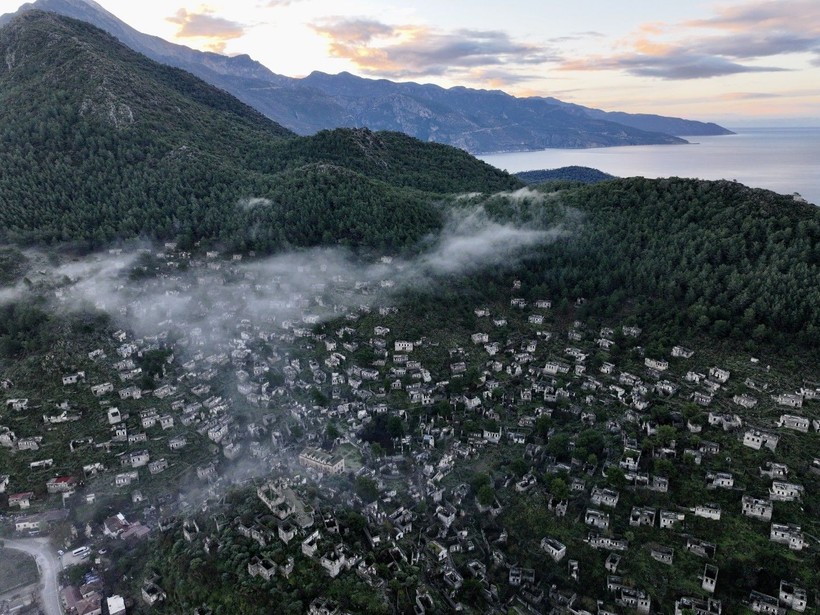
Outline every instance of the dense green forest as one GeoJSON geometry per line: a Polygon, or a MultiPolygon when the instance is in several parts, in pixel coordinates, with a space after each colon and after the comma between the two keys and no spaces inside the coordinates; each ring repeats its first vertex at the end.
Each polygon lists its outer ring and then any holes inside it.
{"type": "MultiPolygon", "coordinates": [[[[435,304],[458,305],[464,301],[458,297],[492,300],[506,294],[511,270],[522,280],[522,297],[532,300],[547,298],[556,300],[558,309],[584,318],[593,317],[608,321],[627,318],[652,325],[661,346],[668,352],[681,336],[705,335],[745,342],[751,350],[759,346],[796,344],[815,350],[820,328],[820,286],[820,209],[773,192],[749,188],[734,182],[714,182],[676,178],[656,180],[631,178],[566,189],[540,205],[537,198],[512,205],[505,199],[476,200],[501,221],[560,226],[567,231],[555,241],[530,252],[522,262],[511,261],[509,267],[452,280],[447,289],[432,296],[414,294],[410,305],[419,305],[419,313],[456,317],[460,310],[438,311],[435,304]]],[[[458,206],[469,207],[472,203],[462,200],[458,206]]]]}
{"type": "MultiPolygon", "coordinates": [[[[797,345],[811,351],[820,332],[820,287],[820,212],[816,207],[767,191],[750,189],[736,183],[677,179],[660,180],[626,179],[554,191],[554,185],[544,188],[550,195],[532,191],[530,198],[479,197],[452,199],[433,206],[420,195],[412,208],[402,207],[402,200],[385,198],[395,189],[379,182],[383,190],[375,193],[369,184],[351,182],[352,201],[367,214],[366,224],[357,219],[357,209],[338,207],[328,194],[340,175],[355,175],[352,171],[330,165],[312,165],[297,172],[282,173],[303,184],[299,198],[284,203],[248,204],[240,217],[221,220],[214,211],[206,218],[202,233],[222,233],[239,250],[264,245],[274,249],[303,245],[421,246],[417,234],[438,231],[444,220],[481,207],[498,221],[526,228],[560,228],[564,231],[552,242],[532,248],[498,268],[478,271],[404,293],[409,306],[418,306],[419,323],[441,318],[472,317],[470,310],[458,308],[473,301],[493,301],[507,293],[511,272],[522,279],[525,299],[553,298],[559,312],[610,321],[629,319],[652,326],[660,351],[667,352],[682,338],[700,335],[746,343],[748,350],[770,346],[787,349],[797,345]]],[[[6,250],[9,283],[23,275],[25,259],[18,251],[6,250]]],[[[26,339],[26,323],[4,334],[13,339],[26,339]]],[[[193,241],[195,230],[190,228],[186,239],[193,241]]]]}
{"type": "Polygon", "coordinates": [[[0,221],[5,241],[42,244],[71,242],[85,249],[98,248],[123,238],[177,239],[188,245],[203,239],[235,249],[253,249],[266,252],[337,241],[326,233],[333,228],[346,244],[395,249],[414,242],[439,225],[438,195],[451,192],[490,191],[518,187],[521,182],[455,148],[422,142],[397,133],[372,133],[366,130],[325,131],[311,138],[299,138],[233,98],[178,69],[156,64],[88,24],[36,11],[25,14],[0,31],[0,50],[8,60],[0,69],[0,137],[5,145],[0,155],[0,221]]]}
{"type": "Polygon", "coordinates": [[[688,179],[651,180],[635,178],[588,187],[567,196],[567,203],[582,207],[586,215],[577,236],[550,250],[547,273],[533,272],[540,282],[570,290],[572,295],[587,298],[587,311],[614,314],[625,305],[638,304],[657,322],[668,322],[672,332],[677,325],[711,333],[719,338],[730,336],[764,342],[777,341],[778,334],[793,335],[808,347],[815,343],[820,333],[820,286],[820,209],[768,191],[751,189],[734,182],[705,182],[688,179]]]}

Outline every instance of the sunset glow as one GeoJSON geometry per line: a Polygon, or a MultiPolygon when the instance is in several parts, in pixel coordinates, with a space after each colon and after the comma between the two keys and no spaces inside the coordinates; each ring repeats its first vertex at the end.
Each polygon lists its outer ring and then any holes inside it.
{"type": "Polygon", "coordinates": [[[769,118],[807,124],[820,122],[820,4],[814,0],[756,0],[716,2],[659,3],[647,0],[627,0],[617,3],[593,0],[571,4],[514,0],[502,4],[474,0],[418,1],[410,7],[391,0],[264,0],[158,1],[98,0],[103,7],[138,30],[195,48],[227,54],[248,54],[276,73],[299,77],[316,70],[332,73],[347,71],[365,77],[497,89],[524,96],[550,96],[600,109],[658,113],[732,123],[769,118]]]}

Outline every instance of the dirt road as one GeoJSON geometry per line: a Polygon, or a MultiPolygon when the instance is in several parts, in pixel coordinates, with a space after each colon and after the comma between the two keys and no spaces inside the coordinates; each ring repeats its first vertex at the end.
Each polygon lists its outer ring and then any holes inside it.
{"type": "Polygon", "coordinates": [[[4,547],[25,552],[35,557],[40,575],[40,588],[42,600],[46,615],[63,615],[59,593],[58,576],[62,568],[60,558],[50,545],[47,538],[29,538],[27,539],[7,539],[3,540],[4,547]]]}

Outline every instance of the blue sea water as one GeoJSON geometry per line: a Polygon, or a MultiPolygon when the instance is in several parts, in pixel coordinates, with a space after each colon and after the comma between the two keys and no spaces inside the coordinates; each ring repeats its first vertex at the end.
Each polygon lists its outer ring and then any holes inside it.
{"type": "Polygon", "coordinates": [[[574,165],[592,167],[619,177],[641,176],[649,178],[668,177],[690,177],[712,180],[723,179],[736,180],[751,187],[764,188],[783,194],[798,193],[809,202],[820,205],[820,127],[798,128],[729,128],[738,134],[707,137],[687,137],[691,144],[677,145],[632,146],[575,150],[560,149],[480,155],[481,160],[512,173],[529,170],[549,169],[574,165]]]}

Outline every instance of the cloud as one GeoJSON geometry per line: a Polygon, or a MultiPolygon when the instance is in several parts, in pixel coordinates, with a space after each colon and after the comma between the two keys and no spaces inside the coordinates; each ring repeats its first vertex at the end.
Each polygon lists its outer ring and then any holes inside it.
{"type": "Polygon", "coordinates": [[[794,69],[759,62],[788,55],[806,53],[814,55],[811,64],[820,65],[820,4],[814,0],[766,0],[721,8],[711,17],[674,24],[655,22],[642,24],[630,37],[619,42],[612,54],[596,55],[564,60],[559,67],[564,70],[620,70],[632,75],[672,80],[709,78],[750,72],[776,72],[794,69]]]}
{"type": "Polygon", "coordinates": [[[582,32],[576,32],[564,36],[549,38],[549,43],[563,43],[593,38],[594,39],[604,38],[605,34],[595,31],[586,31],[582,32]]]}
{"type": "Polygon", "coordinates": [[[771,99],[782,98],[780,99],[793,98],[816,97],[820,94],[820,90],[816,89],[809,89],[807,90],[786,90],[775,93],[769,92],[731,92],[723,94],[718,97],[722,100],[752,100],[771,99]]]}
{"type": "MultiPolygon", "coordinates": [[[[332,43],[343,46],[362,45],[370,43],[373,39],[397,36],[404,30],[399,27],[393,27],[374,20],[366,19],[350,19],[336,18],[312,24],[311,26],[317,33],[330,39],[332,43]]],[[[410,31],[409,27],[403,29],[410,31]]]]}
{"type": "Polygon", "coordinates": [[[246,197],[238,200],[237,207],[243,210],[249,210],[261,207],[267,207],[272,205],[272,201],[263,197],[246,197]]]}
{"type": "Polygon", "coordinates": [[[247,27],[242,24],[214,15],[207,10],[201,13],[190,12],[181,7],[174,16],[165,19],[169,22],[180,26],[176,34],[176,38],[183,38],[206,39],[205,45],[209,50],[219,53],[223,52],[228,41],[239,38],[245,33],[247,27]]]}
{"type": "MultiPolygon", "coordinates": [[[[480,195],[464,195],[473,202],[454,209],[441,232],[428,238],[418,256],[366,262],[343,250],[319,248],[286,253],[250,262],[234,262],[211,268],[220,261],[203,262],[186,270],[165,267],[164,259],[152,257],[162,250],[144,249],[119,255],[97,255],[60,266],[40,270],[34,278],[36,291],[51,294],[58,309],[71,311],[91,306],[109,313],[122,326],[135,332],[137,336],[154,336],[173,330],[185,343],[179,350],[180,356],[203,349],[224,353],[237,335],[237,326],[243,319],[282,331],[342,317],[362,309],[394,304],[399,294],[412,289],[434,291],[453,277],[489,268],[513,267],[528,255],[535,246],[546,244],[566,235],[564,228],[533,222],[528,228],[492,220],[483,207],[480,195]],[[131,274],[144,258],[154,259],[162,273],[158,277],[134,278],[131,274]]],[[[494,196],[507,199],[512,207],[527,208],[550,198],[539,192],[527,188],[494,196]]],[[[23,286],[0,293],[0,302],[15,301],[33,291],[23,286]]]]}
{"type": "Polygon", "coordinates": [[[817,32],[820,25],[820,5],[814,0],[766,0],[730,6],[726,6],[718,8],[715,15],[706,19],[692,20],[687,21],[683,24],[691,27],[710,28],[743,32],[754,29],[765,31],[778,30],[788,30],[800,28],[817,32]]]}
{"type": "Polygon", "coordinates": [[[514,41],[503,31],[462,29],[451,31],[444,31],[424,26],[410,25],[391,26],[374,20],[333,18],[313,23],[311,28],[328,40],[330,52],[333,56],[351,61],[364,73],[394,78],[433,76],[462,72],[477,68],[503,66],[539,65],[558,57],[544,47],[514,41]]]}
{"type": "MultiPolygon", "coordinates": [[[[409,270],[429,271],[436,275],[462,274],[474,270],[508,264],[532,247],[555,239],[563,235],[564,231],[560,229],[545,230],[520,228],[512,225],[498,223],[489,219],[484,210],[479,208],[464,215],[452,219],[433,248],[418,259],[409,270]]],[[[545,197],[542,193],[526,188],[503,195],[512,203],[524,201],[541,201],[545,197]]],[[[410,276],[403,284],[410,286],[414,276],[410,276]]]]}
{"type": "Polygon", "coordinates": [[[717,97],[722,100],[731,101],[754,100],[778,98],[785,96],[781,93],[747,92],[732,92],[723,94],[717,97]]]}
{"type": "Polygon", "coordinates": [[[789,70],[781,67],[745,65],[717,56],[698,54],[677,53],[672,50],[661,55],[653,55],[644,53],[626,54],[605,57],[601,56],[566,62],[561,66],[562,70],[622,70],[635,76],[652,77],[670,80],[695,79],[716,77],[742,73],[761,72],[773,72],[789,70]]]}
{"type": "Polygon", "coordinates": [[[466,74],[470,82],[481,83],[493,88],[503,88],[544,78],[534,74],[522,73],[514,67],[507,68],[503,67],[496,67],[484,68],[478,68],[470,69],[466,74]]]}

